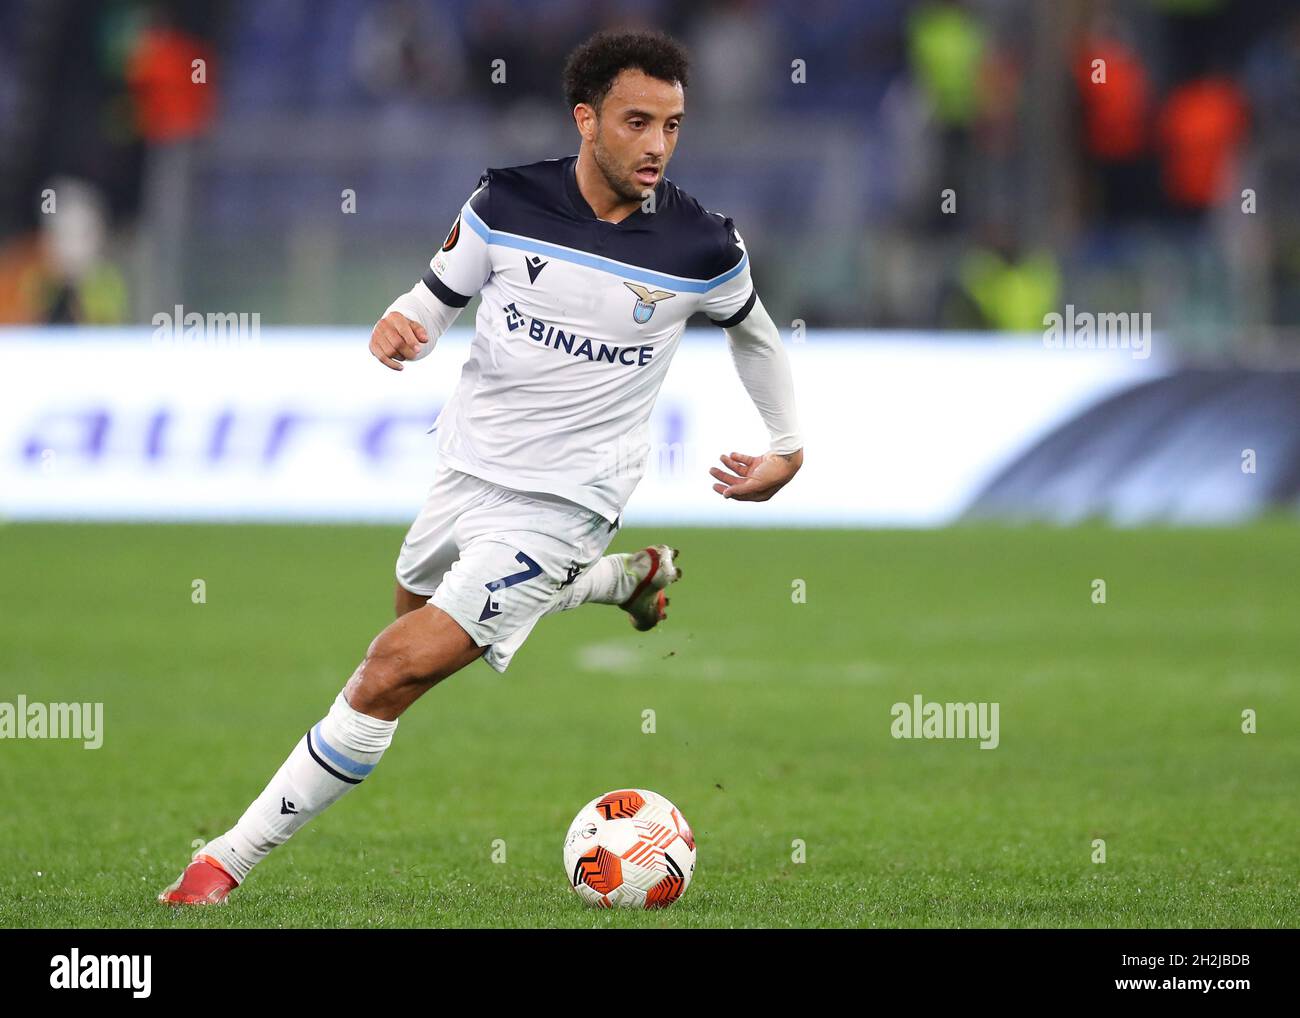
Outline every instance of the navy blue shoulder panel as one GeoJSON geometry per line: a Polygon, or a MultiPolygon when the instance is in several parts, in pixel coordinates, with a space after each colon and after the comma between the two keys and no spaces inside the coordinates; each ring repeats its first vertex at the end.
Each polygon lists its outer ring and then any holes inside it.
{"type": "Polygon", "coordinates": [[[706,211],[695,199],[665,178],[656,187],[654,213],[639,209],[617,225],[597,220],[578,189],[574,172],[575,156],[515,167],[489,169],[479,181],[486,184],[470,205],[491,229],[608,258],[658,272],[700,280],[711,279],[733,268],[744,254],[737,245],[731,219],[706,211]]]}
{"type": "Polygon", "coordinates": [[[490,225],[490,201],[489,188],[486,186],[489,182],[491,170],[482,173],[476,188],[475,192],[469,202],[470,207],[484,222],[490,225]]]}

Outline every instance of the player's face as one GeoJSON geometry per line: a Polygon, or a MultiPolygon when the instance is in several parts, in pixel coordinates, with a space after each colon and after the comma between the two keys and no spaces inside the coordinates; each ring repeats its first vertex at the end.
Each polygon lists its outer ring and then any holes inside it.
{"type": "Polygon", "coordinates": [[[639,70],[629,69],[621,72],[603,101],[594,125],[593,150],[594,159],[611,189],[623,200],[641,202],[658,184],[674,151],[684,110],[684,94],[680,85],[651,77],[639,70]]]}

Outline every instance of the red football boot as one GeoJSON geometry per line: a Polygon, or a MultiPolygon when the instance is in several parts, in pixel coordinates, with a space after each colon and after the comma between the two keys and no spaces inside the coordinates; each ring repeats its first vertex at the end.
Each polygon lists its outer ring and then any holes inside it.
{"type": "Polygon", "coordinates": [[[159,895],[158,901],[170,905],[201,905],[224,904],[231,890],[238,886],[238,882],[232,877],[210,856],[198,855],[187,867],[179,878],[159,895]]]}
{"type": "Polygon", "coordinates": [[[680,552],[665,545],[654,545],[634,553],[622,555],[624,571],[630,576],[634,576],[639,580],[632,594],[621,606],[630,616],[634,628],[639,631],[647,631],[666,619],[666,609],[669,602],[664,589],[681,578],[681,570],[676,567],[675,560],[680,552]]]}

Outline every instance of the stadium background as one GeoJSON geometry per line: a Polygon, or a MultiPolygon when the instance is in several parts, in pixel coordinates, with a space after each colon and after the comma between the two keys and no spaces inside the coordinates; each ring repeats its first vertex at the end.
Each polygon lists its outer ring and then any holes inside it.
{"type": "Polygon", "coordinates": [[[172,3],[0,0],[0,663],[0,699],[102,700],[110,726],[103,749],[4,742],[3,924],[558,924],[624,921],[576,914],[556,878],[559,838],[573,810],[607,786],[642,783],[674,798],[701,833],[701,879],[671,921],[698,925],[1296,925],[1297,619],[1297,509],[1300,499],[1300,15],[1286,2],[1199,0],[792,3],[368,2],[172,3]],[[198,839],[220,833],[260,786],[296,730],[316,719],[385,615],[392,555],[431,475],[429,425],[454,381],[474,304],[429,361],[390,377],[364,351],[370,324],[416,278],[482,170],[575,151],[557,80],[564,53],[600,25],[663,27],[693,50],[687,120],[669,176],[744,232],[760,293],[788,343],[808,439],[808,466],[770,505],[740,506],[715,499],[705,471],[717,452],[764,441],[715,329],[689,332],[656,413],[652,470],[631,503],[620,548],[666,534],[686,549],[687,574],[669,628],[633,640],[620,619],[585,610],[541,628],[506,678],[457,678],[409,715],[380,782],[303,833],[242,892],[245,910],[216,918],[160,918],[147,903],[198,839]],[[1000,749],[890,739],[889,707],[916,695],[1003,703],[1000,749]],[[1045,316],[1069,309],[1151,316],[1150,349],[1058,350],[1044,341],[1045,316]],[[183,312],[258,317],[252,332],[159,335],[156,316],[183,312]],[[511,844],[512,866],[489,861],[496,837],[511,844]],[[1119,849],[1104,866],[1090,858],[1097,838],[1119,849]],[[662,720],[653,738],[639,726],[651,706],[662,720]],[[1244,709],[1259,712],[1259,733],[1241,733],[1244,709]],[[809,863],[792,862],[792,839],[808,842],[809,863]]]}

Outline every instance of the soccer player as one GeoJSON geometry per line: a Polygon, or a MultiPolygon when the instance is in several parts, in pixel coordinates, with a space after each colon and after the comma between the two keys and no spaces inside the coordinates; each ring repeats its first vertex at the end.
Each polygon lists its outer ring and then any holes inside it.
{"type": "Polygon", "coordinates": [[[661,544],[631,554],[603,555],[648,458],[648,418],[688,318],[700,310],[724,329],[738,373],[770,433],[771,449],[762,455],[723,454],[712,488],[726,499],[767,501],[796,474],[802,461],[790,373],[778,331],[753,290],[746,248],[731,220],[708,210],[664,177],[683,120],[688,58],[678,43],[656,32],[597,33],[570,55],[565,71],[566,97],[581,139],[578,155],[484,173],[420,282],[394,302],[373,330],[369,351],[395,371],[428,354],[474,293],[482,294],[472,347],[454,394],[437,419],[439,462],[427,500],[408,533],[397,560],[396,620],[378,635],[324,718],[309,730],[233,828],[207,844],[159,900],[173,904],[219,904],[269,852],[371,774],[393,738],[399,716],[429,688],[479,658],[503,672],[540,617],[587,603],[618,604],[643,631],[665,618],[665,588],[680,575],[673,550],[661,544]]]}

